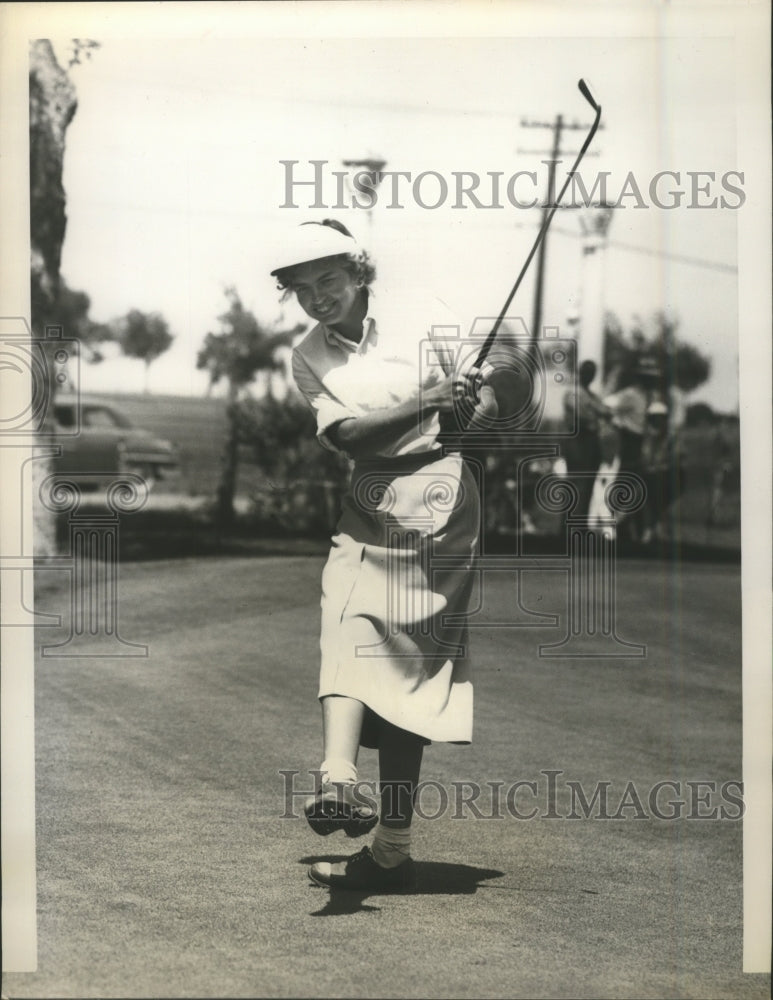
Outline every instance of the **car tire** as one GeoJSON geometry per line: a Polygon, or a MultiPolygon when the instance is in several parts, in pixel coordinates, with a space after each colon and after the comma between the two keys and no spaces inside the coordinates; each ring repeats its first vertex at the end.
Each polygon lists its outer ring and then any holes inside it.
{"type": "Polygon", "coordinates": [[[155,485],[159,477],[154,466],[147,464],[134,465],[128,464],[123,471],[131,474],[139,476],[144,482],[148,491],[151,492],[155,485]]]}

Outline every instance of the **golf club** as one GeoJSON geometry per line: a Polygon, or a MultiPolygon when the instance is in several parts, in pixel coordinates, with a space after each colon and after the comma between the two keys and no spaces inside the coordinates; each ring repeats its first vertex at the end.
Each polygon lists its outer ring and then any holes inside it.
{"type": "MultiPolygon", "coordinates": [[[[584,79],[579,79],[578,87],[583,96],[595,111],[595,118],[564,184],[539,231],[537,237],[493,326],[478,354],[475,367],[480,368],[489,353],[513,299],[529,266],[545,235],[555,213],[570,183],[598,128],[601,115],[601,107],[592,95],[588,86],[584,79]]],[[[532,331],[532,336],[536,336],[536,331],[532,331]]]]}

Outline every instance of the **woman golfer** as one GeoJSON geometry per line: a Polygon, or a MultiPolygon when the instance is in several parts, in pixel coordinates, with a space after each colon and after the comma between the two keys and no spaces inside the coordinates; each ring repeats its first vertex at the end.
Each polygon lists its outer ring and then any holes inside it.
{"type": "MultiPolygon", "coordinates": [[[[449,321],[430,304],[404,291],[383,301],[374,290],[375,269],[368,256],[340,222],[303,223],[290,233],[273,272],[281,289],[294,293],[302,309],[316,324],[293,352],[293,374],[298,387],[316,414],[318,441],[353,458],[351,482],[322,578],[321,663],[319,694],[324,722],[320,789],[304,808],[310,825],[322,835],[342,828],[351,837],[369,832],[378,821],[373,842],[342,864],[317,863],[308,872],[313,882],[331,887],[381,892],[410,889],[416,881],[410,847],[414,795],[418,784],[424,746],[433,741],[469,744],[472,734],[472,688],[466,654],[465,622],[479,531],[479,498],[475,480],[460,454],[445,450],[439,440],[442,418],[455,412],[461,396],[471,399],[478,371],[456,379],[440,345],[433,347],[432,327],[449,321]],[[360,745],[378,749],[380,806],[379,815],[358,789],[356,764],[360,745]]],[[[483,385],[471,422],[477,427],[486,426],[498,412],[492,388],[483,385]]]]}

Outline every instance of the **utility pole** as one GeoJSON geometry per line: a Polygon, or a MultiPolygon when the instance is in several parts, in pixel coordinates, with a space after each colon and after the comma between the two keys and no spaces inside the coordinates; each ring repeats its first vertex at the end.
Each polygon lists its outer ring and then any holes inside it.
{"type": "Polygon", "coordinates": [[[583,359],[595,361],[597,368],[598,385],[603,386],[607,373],[604,364],[604,311],[605,263],[608,232],[615,206],[601,202],[595,205],[586,205],[581,208],[579,217],[582,234],[582,252],[579,338],[583,359]]]}
{"type": "MultiPolygon", "coordinates": [[[[382,171],[386,165],[386,161],[377,156],[370,155],[360,159],[346,159],[341,161],[346,168],[358,168],[354,177],[347,174],[346,181],[350,191],[354,194],[363,194],[370,197],[376,191],[382,179],[382,171]],[[369,183],[366,185],[362,183],[363,179],[367,179],[369,183]]],[[[369,242],[372,242],[373,210],[372,205],[366,209],[366,215],[368,222],[369,242]]]]}
{"type": "MultiPolygon", "coordinates": [[[[561,150],[562,131],[586,131],[590,126],[575,121],[568,123],[564,121],[559,113],[553,123],[521,119],[521,127],[547,129],[553,131],[553,143],[549,161],[541,161],[549,163],[547,192],[542,207],[541,225],[543,226],[552,207],[556,192],[555,174],[557,165],[560,161],[560,156],[569,152],[561,150]]],[[[531,331],[531,337],[534,342],[541,337],[543,292],[544,286],[544,265],[548,240],[546,232],[538,251],[531,331]]],[[[519,154],[526,152],[533,154],[544,155],[545,150],[519,150],[519,154]]],[[[598,155],[591,153],[587,155],[598,155]]]]}

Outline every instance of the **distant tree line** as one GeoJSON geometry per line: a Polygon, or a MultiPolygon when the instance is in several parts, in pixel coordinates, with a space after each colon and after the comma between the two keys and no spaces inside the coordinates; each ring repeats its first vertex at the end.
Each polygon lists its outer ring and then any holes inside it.
{"type": "Polygon", "coordinates": [[[627,331],[615,313],[608,313],[605,320],[604,353],[604,369],[607,374],[607,380],[613,379],[617,383],[608,387],[612,391],[624,388],[633,380],[636,367],[644,357],[654,361],[661,374],[659,388],[662,395],[667,398],[672,390],[676,389],[683,393],[690,393],[707,381],[711,372],[711,361],[691,344],[678,338],[678,321],[667,313],[660,311],[654,314],[650,323],[646,324],[638,317],[627,331]]]}
{"type": "Polygon", "coordinates": [[[147,391],[150,365],[172,345],[174,338],[164,317],[158,312],[146,313],[134,308],[125,315],[105,323],[94,322],[90,317],[91,301],[87,292],[71,289],[61,277],[56,292],[44,307],[33,312],[33,324],[42,329],[51,325],[62,326],[65,336],[77,341],[84,360],[93,363],[104,361],[104,347],[109,344],[117,345],[124,356],[142,361],[145,367],[145,391],[147,391]]]}

